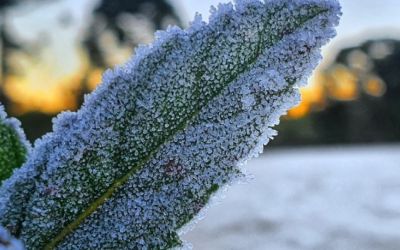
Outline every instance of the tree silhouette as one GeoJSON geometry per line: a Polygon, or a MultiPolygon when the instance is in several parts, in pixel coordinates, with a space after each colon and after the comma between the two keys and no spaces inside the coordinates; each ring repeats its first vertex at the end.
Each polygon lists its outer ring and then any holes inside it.
{"type": "Polygon", "coordinates": [[[324,70],[328,78],[333,74],[331,70],[338,66],[342,67],[355,76],[355,82],[357,90],[357,95],[354,100],[346,101],[337,100],[329,95],[329,81],[318,83],[324,85],[326,89],[327,105],[323,111],[315,112],[304,118],[297,120],[283,120],[278,130],[285,132],[271,143],[275,145],[350,143],[385,142],[400,142],[400,87],[399,74],[400,62],[400,41],[387,39],[367,40],[359,46],[345,48],[338,53],[333,63],[324,70]],[[374,86],[376,93],[369,93],[368,88],[371,80],[378,79],[374,86]]]}
{"type": "Polygon", "coordinates": [[[399,78],[400,56],[400,41],[386,39],[381,40],[371,40],[365,42],[359,46],[343,49],[337,56],[334,65],[339,64],[344,65],[356,74],[359,92],[359,96],[356,100],[349,102],[339,102],[334,100],[330,100],[331,103],[328,109],[322,113],[316,114],[314,119],[322,122],[316,122],[318,130],[324,136],[331,138],[333,142],[371,142],[400,141],[400,83],[399,78]],[[384,85],[385,90],[382,96],[375,96],[368,94],[365,90],[366,81],[370,75],[375,75],[381,79],[384,85]],[[350,58],[356,53],[362,54],[369,67],[366,69],[355,69],[354,63],[350,58]],[[327,136],[334,131],[334,136],[327,136]]]}
{"type": "Polygon", "coordinates": [[[135,48],[138,44],[132,34],[129,34],[128,28],[123,26],[121,19],[122,16],[130,15],[131,16],[138,15],[148,19],[153,25],[153,29],[146,31],[153,34],[155,30],[165,28],[166,24],[180,23],[179,18],[170,4],[163,0],[115,0],[111,1],[107,0],[102,0],[95,10],[92,21],[85,40],[84,44],[88,52],[93,66],[102,67],[108,67],[110,66],[105,57],[104,51],[100,42],[101,41],[100,37],[107,31],[111,32],[116,38],[119,46],[128,46],[131,48],[135,48]]]}

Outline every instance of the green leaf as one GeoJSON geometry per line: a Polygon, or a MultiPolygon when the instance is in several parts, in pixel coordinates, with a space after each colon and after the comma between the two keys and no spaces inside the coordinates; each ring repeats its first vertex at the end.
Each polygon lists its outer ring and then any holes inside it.
{"type": "Polygon", "coordinates": [[[14,169],[19,167],[25,162],[27,154],[30,148],[29,142],[27,142],[26,138],[20,126],[20,122],[13,118],[8,118],[4,111],[4,107],[0,104],[0,183],[4,180],[10,177],[14,169]]]}
{"type": "Polygon", "coordinates": [[[299,101],[298,86],[305,82],[320,58],[319,48],[335,35],[333,27],[337,24],[340,10],[336,1],[298,0],[270,1],[264,4],[257,0],[243,0],[234,5],[228,4],[213,8],[209,23],[204,23],[198,15],[188,30],[172,27],[166,32],[158,32],[154,44],[138,49],[134,58],[125,65],[105,74],[102,84],[86,99],[82,108],[76,113],[68,112],[61,115],[54,121],[54,131],[36,142],[31,158],[0,188],[0,223],[32,249],[163,249],[181,245],[178,232],[205,207],[211,195],[225,185],[243,177],[240,169],[248,159],[257,155],[276,132],[270,128],[279,122],[279,117],[299,101]]]}

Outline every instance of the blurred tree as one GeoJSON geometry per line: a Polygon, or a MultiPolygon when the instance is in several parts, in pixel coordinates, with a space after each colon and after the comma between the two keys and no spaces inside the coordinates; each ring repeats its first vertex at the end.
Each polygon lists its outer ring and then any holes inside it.
{"type": "MultiPolygon", "coordinates": [[[[0,101],[7,109],[11,104],[10,99],[6,96],[4,91],[2,88],[4,84],[6,76],[12,73],[12,68],[9,64],[7,59],[9,58],[13,51],[22,50],[26,51],[29,50],[21,44],[14,38],[12,30],[8,27],[9,11],[13,8],[19,5],[34,2],[42,4],[50,0],[1,0],[0,3],[0,101]]],[[[50,129],[52,127],[48,124],[51,122],[51,117],[45,115],[41,115],[41,122],[37,122],[38,119],[34,118],[36,122],[27,124],[27,126],[30,126],[28,130],[31,131],[30,135],[34,136],[31,138],[36,138],[42,134],[46,130],[50,129]],[[43,126],[38,124],[43,123],[43,126]]],[[[26,120],[26,116],[21,116],[22,120],[26,120]]],[[[32,113],[27,116],[32,118],[32,113]]]]}
{"type": "Polygon", "coordinates": [[[175,12],[174,8],[165,0],[119,0],[112,1],[106,0],[101,0],[99,4],[95,9],[92,19],[83,43],[89,56],[90,64],[86,77],[85,92],[92,91],[101,80],[101,75],[104,69],[125,62],[132,54],[134,48],[141,44],[146,44],[152,41],[154,32],[157,30],[166,28],[166,26],[176,24],[181,24],[179,18],[175,12]]]}
{"type": "Polygon", "coordinates": [[[330,104],[327,110],[322,113],[315,114],[314,120],[322,122],[316,126],[318,132],[325,136],[329,135],[330,131],[335,131],[336,137],[332,142],[383,142],[400,141],[400,74],[399,70],[400,66],[400,41],[390,40],[372,40],[366,42],[359,46],[345,49],[339,53],[332,68],[336,65],[344,65],[348,70],[354,74],[357,81],[358,97],[354,101],[346,102],[339,102],[334,99],[330,100],[330,104]]]}
{"type": "Polygon", "coordinates": [[[322,84],[325,90],[326,101],[325,108],[320,112],[314,112],[300,120],[284,120],[278,129],[286,131],[271,144],[276,145],[335,143],[397,142],[400,140],[400,41],[386,39],[366,41],[359,46],[344,49],[338,53],[334,62],[322,72],[323,77],[318,84],[322,84]],[[286,133],[292,131],[297,127],[296,132],[286,133]]]}
{"type": "Polygon", "coordinates": [[[102,67],[109,67],[115,63],[109,57],[109,51],[116,48],[123,49],[127,49],[131,52],[139,43],[149,43],[155,30],[164,29],[167,25],[174,24],[180,24],[179,18],[170,4],[163,0],[102,0],[94,11],[93,18],[84,43],[89,53],[91,61],[93,66],[102,67]]]}
{"type": "MultiPolygon", "coordinates": [[[[2,83],[4,82],[4,75],[6,75],[8,71],[7,62],[6,64],[5,58],[7,58],[8,51],[11,49],[15,49],[19,46],[12,40],[7,31],[6,26],[6,16],[7,8],[15,4],[16,4],[17,1],[9,0],[5,0],[0,2],[0,88],[2,83]]],[[[7,106],[7,99],[5,96],[3,91],[0,91],[0,102],[7,106]]]]}

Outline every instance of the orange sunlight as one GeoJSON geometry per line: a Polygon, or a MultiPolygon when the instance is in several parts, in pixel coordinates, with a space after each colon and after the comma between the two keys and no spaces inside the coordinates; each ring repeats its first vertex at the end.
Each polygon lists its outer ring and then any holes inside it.
{"type": "Polygon", "coordinates": [[[288,118],[293,119],[299,119],[304,117],[309,114],[313,110],[318,109],[322,109],[325,105],[326,100],[326,96],[323,84],[321,84],[324,80],[324,75],[319,71],[317,71],[310,80],[310,82],[307,86],[300,89],[302,98],[302,100],[300,104],[292,109],[288,113],[288,118]]]}
{"type": "Polygon", "coordinates": [[[45,50],[40,55],[38,59],[24,53],[18,52],[13,52],[8,60],[14,70],[12,74],[5,76],[5,82],[3,88],[5,93],[14,103],[11,110],[15,114],[21,114],[33,111],[39,111],[45,113],[57,113],[62,110],[77,108],[77,92],[81,87],[81,83],[85,76],[88,63],[83,53],[79,50],[74,51],[77,54],[68,61],[65,57],[57,57],[49,50],[45,50]]]}

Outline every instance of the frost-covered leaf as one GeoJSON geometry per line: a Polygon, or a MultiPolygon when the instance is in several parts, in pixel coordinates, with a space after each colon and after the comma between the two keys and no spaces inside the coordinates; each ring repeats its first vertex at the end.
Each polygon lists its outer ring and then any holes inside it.
{"type": "Polygon", "coordinates": [[[0,183],[11,175],[14,169],[19,167],[25,162],[27,154],[30,148],[30,145],[26,138],[24,133],[20,127],[20,122],[14,118],[7,118],[4,108],[0,103],[0,183]]]}
{"type": "Polygon", "coordinates": [[[339,6],[335,0],[275,0],[264,3],[257,0],[241,0],[235,6],[228,4],[213,9],[209,22],[205,24],[198,15],[189,29],[184,30],[174,27],[165,32],[158,32],[154,43],[138,49],[134,58],[123,66],[106,73],[100,86],[88,97],[80,111],[63,113],[54,122],[54,131],[36,142],[32,157],[0,189],[0,223],[32,249],[163,249],[180,245],[177,231],[190,221],[205,206],[210,196],[222,186],[242,177],[240,168],[246,160],[256,155],[275,133],[271,128],[287,110],[299,101],[298,85],[304,83],[320,58],[319,48],[335,35],[333,27],[338,22],[339,6]]]}

